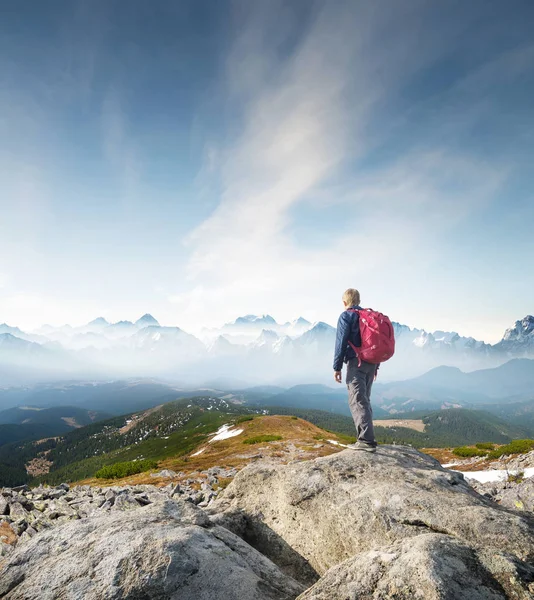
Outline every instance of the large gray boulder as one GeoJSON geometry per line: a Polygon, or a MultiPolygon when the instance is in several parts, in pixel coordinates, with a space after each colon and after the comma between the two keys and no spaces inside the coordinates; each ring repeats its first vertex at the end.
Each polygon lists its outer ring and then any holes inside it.
{"type": "Polygon", "coordinates": [[[284,574],[270,561],[226,529],[212,525],[206,515],[192,504],[181,500],[168,500],[137,509],[135,513],[118,511],[91,518],[65,522],[62,526],[41,532],[19,546],[0,563],[0,598],[11,600],[51,600],[56,598],[93,600],[134,599],[235,600],[274,600],[294,598],[306,588],[284,574]]]}
{"type": "Polygon", "coordinates": [[[436,460],[411,448],[380,446],[376,454],[346,450],[336,454],[305,462],[296,462],[285,465],[264,462],[251,464],[241,471],[209,510],[213,522],[227,526],[297,579],[310,585],[331,568],[362,553],[381,550],[394,544],[424,534],[437,533],[457,539],[476,551],[483,549],[489,553],[502,551],[527,564],[534,558],[534,522],[530,516],[502,508],[476,493],[459,473],[443,469],[436,460]]]}
{"type": "Polygon", "coordinates": [[[477,550],[447,535],[429,533],[403,540],[385,548],[360,553],[332,568],[313,586],[299,596],[297,600],[373,600],[382,599],[409,600],[500,600],[507,597],[519,600],[531,600],[534,596],[534,568],[507,554],[483,549],[477,550]]]}

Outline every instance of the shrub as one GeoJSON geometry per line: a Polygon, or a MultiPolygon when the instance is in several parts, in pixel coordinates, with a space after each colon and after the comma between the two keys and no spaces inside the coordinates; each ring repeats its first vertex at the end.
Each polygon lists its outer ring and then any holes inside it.
{"type": "Polygon", "coordinates": [[[495,446],[495,444],[489,442],[485,442],[483,443],[478,443],[476,444],[476,448],[483,450],[487,450],[489,451],[494,450],[495,446]]]}
{"type": "Polygon", "coordinates": [[[157,461],[146,459],[145,460],[125,462],[121,462],[110,465],[107,465],[103,467],[95,473],[95,478],[110,479],[120,478],[157,468],[158,464],[157,461]]]}
{"type": "Polygon", "coordinates": [[[520,483],[523,481],[524,477],[524,471],[520,471],[516,473],[510,473],[507,478],[507,482],[514,483],[520,483]]]}
{"type": "Polygon", "coordinates": [[[236,424],[239,424],[244,422],[253,420],[255,416],[251,415],[243,415],[245,416],[241,416],[236,420],[236,424]]]}
{"type": "Polygon", "coordinates": [[[520,440],[513,440],[508,444],[499,447],[490,452],[489,457],[492,458],[498,458],[506,454],[521,454],[526,453],[534,449],[534,440],[530,439],[524,439],[520,440]]]}
{"type": "Polygon", "coordinates": [[[299,418],[296,416],[292,415],[291,418],[292,420],[296,420],[299,418]]]}
{"type": "Polygon", "coordinates": [[[244,445],[245,444],[255,444],[259,443],[275,441],[283,439],[282,438],[282,436],[276,435],[260,435],[254,437],[243,440],[244,445]]]}
{"type": "Polygon", "coordinates": [[[459,457],[467,458],[472,457],[483,457],[487,455],[489,451],[480,449],[467,446],[463,446],[452,449],[453,454],[459,457]]]}

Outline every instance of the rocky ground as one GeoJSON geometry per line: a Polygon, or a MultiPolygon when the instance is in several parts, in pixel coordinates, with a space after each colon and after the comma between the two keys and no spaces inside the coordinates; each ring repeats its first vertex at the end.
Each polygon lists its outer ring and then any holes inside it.
{"type": "Polygon", "coordinates": [[[511,481],[504,481],[485,483],[481,483],[474,480],[470,481],[471,486],[481,494],[507,508],[522,510],[534,513],[534,478],[519,479],[511,481]]]}
{"type": "MultiPolygon", "coordinates": [[[[208,506],[218,495],[220,488],[220,480],[234,477],[238,470],[234,468],[211,467],[206,471],[193,474],[177,483],[170,483],[162,488],[150,485],[96,487],[88,485],[79,485],[72,487],[65,483],[55,487],[44,487],[30,488],[26,485],[13,488],[0,488],[0,557],[14,551],[15,543],[19,546],[39,532],[72,520],[93,517],[110,512],[131,510],[169,499],[180,499],[202,507],[208,506]]],[[[173,479],[185,475],[168,470],[154,474],[159,481],[163,478],[173,479]]]]}
{"type": "Polygon", "coordinates": [[[443,469],[436,460],[408,447],[381,446],[376,454],[347,450],[310,460],[295,460],[285,464],[272,458],[251,463],[236,474],[220,468],[200,473],[190,481],[159,487],[148,485],[103,487],[87,486],[2,490],[0,501],[4,555],[0,560],[0,597],[11,600],[72,599],[130,599],[261,600],[265,599],[336,600],[532,600],[534,596],[534,520],[527,510],[506,509],[472,489],[460,473],[443,469]],[[217,483],[234,475],[233,481],[223,490],[217,483]]]}

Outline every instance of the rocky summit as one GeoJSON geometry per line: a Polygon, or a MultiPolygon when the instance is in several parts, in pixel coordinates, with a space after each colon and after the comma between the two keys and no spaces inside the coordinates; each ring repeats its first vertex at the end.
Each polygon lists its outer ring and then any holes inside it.
{"type": "Polygon", "coordinates": [[[270,459],[251,463],[239,472],[227,488],[203,507],[195,505],[192,495],[153,486],[93,489],[88,486],[9,490],[3,492],[3,545],[11,548],[0,557],[0,599],[192,599],[407,600],[531,600],[534,596],[534,520],[529,512],[502,507],[471,488],[460,473],[443,469],[435,459],[406,447],[380,446],[376,454],[348,450],[314,459],[283,464],[270,459]],[[72,514],[58,514],[76,498],[72,514]],[[41,527],[37,523],[45,514],[48,524],[41,527]]]}

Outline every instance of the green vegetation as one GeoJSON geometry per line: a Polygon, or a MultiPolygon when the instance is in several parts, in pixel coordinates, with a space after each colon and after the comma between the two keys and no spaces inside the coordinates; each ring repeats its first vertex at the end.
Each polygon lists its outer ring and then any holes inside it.
{"type": "Polygon", "coordinates": [[[504,455],[515,454],[524,454],[534,449],[534,440],[530,439],[513,440],[508,444],[497,447],[491,443],[477,443],[475,447],[465,446],[461,446],[453,449],[453,454],[460,457],[487,457],[490,459],[497,459],[504,455]]]}
{"type": "Polygon", "coordinates": [[[241,424],[241,423],[254,420],[255,416],[253,415],[243,415],[243,416],[236,418],[238,419],[234,422],[237,424],[241,424]]]}
{"type": "Polygon", "coordinates": [[[484,443],[478,443],[474,446],[477,446],[475,447],[481,450],[486,450],[490,451],[494,449],[495,448],[495,444],[487,442],[482,442],[484,443]]]}
{"type": "Polygon", "coordinates": [[[133,461],[116,463],[112,465],[108,465],[98,470],[95,474],[95,478],[110,479],[120,478],[157,468],[158,464],[157,461],[149,460],[141,460],[139,461],[133,461]]]}
{"type": "Polygon", "coordinates": [[[488,457],[492,459],[496,459],[504,455],[511,454],[521,454],[526,453],[534,449],[534,440],[530,439],[518,439],[514,440],[507,444],[494,449],[494,450],[489,453],[488,457]]]}
{"type": "Polygon", "coordinates": [[[67,433],[59,438],[50,440],[38,445],[28,441],[0,446],[0,485],[19,485],[25,483],[36,485],[43,483],[54,485],[63,481],[70,482],[91,477],[102,468],[116,463],[146,460],[159,461],[169,457],[182,456],[187,454],[204,441],[223,424],[239,418],[250,411],[246,408],[217,398],[196,397],[171,401],[147,415],[143,412],[120,416],[83,427],[67,433]],[[53,463],[49,473],[32,478],[26,473],[25,465],[45,450],[49,451],[45,457],[53,463]]]}
{"type": "Polygon", "coordinates": [[[464,458],[479,457],[484,457],[488,455],[488,450],[478,449],[480,448],[475,448],[467,446],[462,446],[460,447],[454,448],[452,452],[456,456],[464,458]]]}
{"type": "MultiPolygon", "coordinates": [[[[378,442],[384,444],[404,444],[419,448],[443,447],[443,448],[481,443],[490,444],[505,444],[518,437],[524,437],[524,430],[508,423],[497,417],[484,411],[461,409],[447,409],[424,414],[418,411],[417,415],[409,413],[402,415],[395,415],[395,419],[420,417],[425,424],[425,431],[421,432],[405,427],[375,427],[375,435],[378,442]]],[[[275,406],[267,408],[270,414],[293,415],[309,421],[324,430],[355,437],[355,429],[352,417],[321,410],[275,406]]]]}
{"type": "Polygon", "coordinates": [[[520,483],[523,481],[524,477],[524,473],[525,472],[521,471],[520,472],[511,474],[508,475],[507,482],[512,483],[520,483]]]}
{"type": "Polygon", "coordinates": [[[243,440],[243,444],[255,444],[267,442],[276,441],[283,439],[281,435],[261,435],[253,437],[243,440]]]}
{"type": "Polygon", "coordinates": [[[58,430],[57,425],[56,427],[45,424],[37,423],[38,424],[30,423],[26,424],[0,424],[0,446],[2,446],[16,442],[40,439],[62,433],[70,429],[68,427],[58,430]]]}

